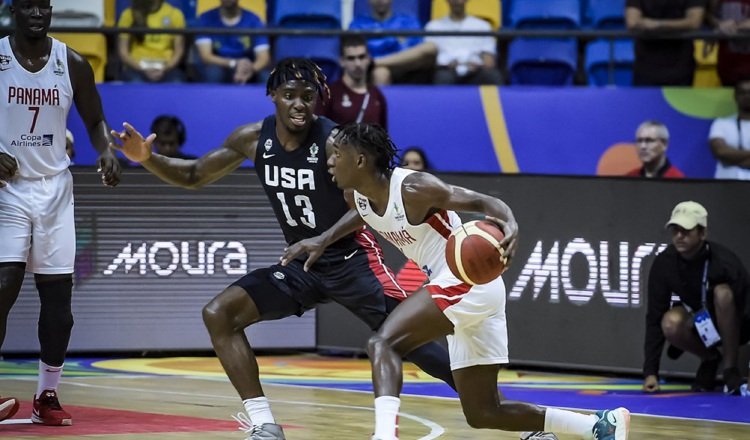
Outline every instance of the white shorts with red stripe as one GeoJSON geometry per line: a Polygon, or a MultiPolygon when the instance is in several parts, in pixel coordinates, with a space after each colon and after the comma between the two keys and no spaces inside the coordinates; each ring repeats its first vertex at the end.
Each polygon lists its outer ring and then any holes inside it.
{"type": "Polygon", "coordinates": [[[454,334],[447,337],[452,370],[478,365],[501,364],[509,363],[507,325],[505,310],[506,292],[502,276],[487,284],[471,286],[460,281],[449,272],[439,275],[426,286],[434,301],[454,326],[454,334]]]}
{"type": "Polygon", "coordinates": [[[71,173],[67,169],[57,175],[34,179],[18,177],[11,180],[4,188],[0,188],[0,262],[27,262],[26,271],[39,274],[64,274],[73,273],[76,250],[74,211],[73,182],[71,173]]]}

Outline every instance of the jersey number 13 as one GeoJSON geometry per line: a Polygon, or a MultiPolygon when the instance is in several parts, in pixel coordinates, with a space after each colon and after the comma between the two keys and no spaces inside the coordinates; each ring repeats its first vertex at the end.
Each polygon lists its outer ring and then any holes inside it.
{"type": "MultiPolygon", "coordinates": [[[[303,216],[299,219],[301,223],[314,230],[316,226],[315,215],[311,202],[308,196],[304,195],[296,195],[294,198],[294,204],[299,207],[301,207],[303,216]]],[[[277,192],[276,195],[280,201],[285,215],[287,224],[293,227],[297,227],[298,223],[291,215],[286,199],[285,194],[281,192],[277,192]]]]}

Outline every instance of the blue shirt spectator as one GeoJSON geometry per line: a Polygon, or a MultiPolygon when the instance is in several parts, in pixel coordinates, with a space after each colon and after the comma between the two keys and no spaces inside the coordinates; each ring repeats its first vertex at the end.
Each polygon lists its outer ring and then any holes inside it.
{"type": "MultiPolygon", "coordinates": [[[[268,37],[263,35],[250,36],[246,35],[199,35],[196,39],[196,46],[201,60],[203,64],[199,69],[205,82],[232,82],[241,84],[251,81],[255,82],[264,81],[268,74],[264,70],[270,62],[270,49],[268,37]]],[[[223,1],[220,7],[207,11],[199,16],[197,25],[201,27],[214,28],[241,29],[256,29],[265,27],[263,21],[255,14],[239,7],[238,0],[232,1],[223,1]]]]}
{"type": "MultiPolygon", "coordinates": [[[[421,30],[422,28],[417,18],[404,14],[393,14],[383,20],[379,20],[372,16],[365,16],[361,15],[354,18],[350,25],[349,30],[421,30]]],[[[383,36],[383,37],[368,38],[368,48],[372,56],[376,58],[394,53],[416,45],[422,42],[422,37],[407,37],[383,36]]]]}

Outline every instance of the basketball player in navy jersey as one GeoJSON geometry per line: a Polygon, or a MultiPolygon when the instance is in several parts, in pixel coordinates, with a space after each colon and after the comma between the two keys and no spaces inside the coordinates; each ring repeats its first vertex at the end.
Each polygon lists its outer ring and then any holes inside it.
{"type": "Polygon", "coordinates": [[[452,369],[466,421],[474,428],[523,431],[522,439],[554,439],[554,432],[580,435],[583,439],[608,440],[626,440],[629,427],[629,411],[623,408],[587,415],[508,400],[497,390],[497,376],[502,366],[508,363],[508,344],[505,311],[505,287],[501,277],[482,285],[469,285],[456,278],[449,270],[445,255],[447,239],[462,223],[455,211],[480,213],[503,229],[505,236],[502,243],[506,259],[514,253],[518,227],[510,208],[501,200],[463,188],[446,184],[432,174],[394,167],[396,148],[382,127],[363,124],[350,124],[341,129],[335,137],[334,152],[328,162],[333,178],[341,189],[354,190],[352,205],[357,216],[346,215],[347,222],[340,222],[320,237],[305,240],[290,247],[282,258],[282,263],[306,252],[309,256],[306,264],[312,264],[331,239],[361,228],[367,224],[391,242],[429,274],[428,284],[398,306],[368,343],[374,381],[376,422],[374,440],[397,440],[397,421],[402,383],[401,357],[428,341],[447,335],[452,369]]]}
{"type": "MultiPolygon", "coordinates": [[[[112,132],[123,142],[121,148],[125,155],[168,183],[188,188],[197,188],[215,181],[236,169],[247,159],[252,160],[288,244],[319,235],[339,221],[350,210],[342,193],[330,179],[326,163],[332,151],[330,135],[336,124],[330,120],[313,114],[318,99],[327,99],[328,91],[323,74],[315,63],[305,59],[286,59],[279,62],[267,81],[267,92],[275,105],[275,113],[260,122],[248,124],[235,129],[220,147],[195,160],[178,160],[152,153],[153,133],[145,139],[128,123],[122,133],[112,132]]],[[[215,350],[229,378],[243,400],[249,419],[241,415],[250,439],[284,439],[283,430],[275,421],[261,387],[257,362],[243,330],[253,323],[302,314],[320,302],[335,301],[347,308],[374,330],[380,327],[387,315],[406,295],[395,282],[393,274],[383,263],[381,251],[372,234],[362,229],[336,239],[315,265],[304,266],[304,259],[253,271],[230,286],[204,307],[203,317],[215,350]]],[[[414,352],[409,358],[428,373],[453,385],[447,352],[437,344],[431,342],[414,352]]]]}
{"type": "MultiPolygon", "coordinates": [[[[92,68],[82,56],[62,43],[47,36],[51,18],[50,0],[13,0],[10,7],[16,24],[13,34],[0,40],[0,174],[0,346],[4,340],[9,313],[19,294],[25,271],[33,272],[41,304],[38,334],[41,349],[38,388],[33,402],[32,422],[50,425],[71,425],[73,419],[59,404],[57,390],[73,324],[71,302],[76,239],[74,224],[72,177],[68,169],[70,161],[66,153],[66,120],[73,101],[87,128],[91,142],[100,154],[98,163],[104,185],[115,186],[119,181],[120,167],[109,146],[112,141],[95,84],[92,68]]],[[[0,398],[0,420],[11,417],[20,407],[16,398],[0,398]]]]}

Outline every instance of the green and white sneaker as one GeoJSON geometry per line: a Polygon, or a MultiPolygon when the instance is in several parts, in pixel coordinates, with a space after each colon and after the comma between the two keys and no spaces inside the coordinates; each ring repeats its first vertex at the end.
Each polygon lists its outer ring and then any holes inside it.
{"type": "Polygon", "coordinates": [[[594,440],[627,440],[630,426],[630,411],[623,407],[612,410],[598,411],[596,414],[598,420],[592,429],[594,440]]]}

